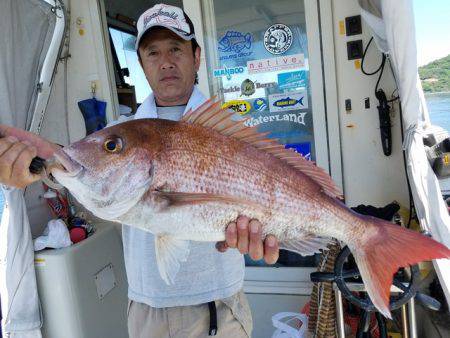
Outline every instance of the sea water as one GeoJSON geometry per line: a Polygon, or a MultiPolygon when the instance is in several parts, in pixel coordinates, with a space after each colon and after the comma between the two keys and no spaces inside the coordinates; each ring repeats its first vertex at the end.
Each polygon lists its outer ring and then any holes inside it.
{"type": "Polygon", "coordinates": [[[426,94],[425,96],[430,117],[432,124],[440,126],[449,132],[450,132],[450,93],[434,93],[432,94],[426,94]]]}

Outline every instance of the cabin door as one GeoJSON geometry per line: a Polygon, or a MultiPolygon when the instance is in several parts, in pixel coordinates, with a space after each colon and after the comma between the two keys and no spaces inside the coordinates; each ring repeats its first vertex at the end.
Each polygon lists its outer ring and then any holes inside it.
{"type": "MultiPolygon", "coordinates": [[[[334,72],[325,71],[334,60],[331,8],[327,1],[284,0],[280,1],[263,0],[253,1],[227,0],[184,1],[184,8],[194,21],[197,37],[203,49],[202,66],[199,73],[199,81],[202,91],[211,96],[218,96],[226,106],[234,110],[236,119],[248,118],[246,124],[263,132],[270,132],[269,136],[277,139],[288,148],[292,148],[309,160],[331,173],[337,184],[342,186],[339,149],[339,127],[337,123],[337,108],[329,102],[328,107],[335,115],[327,115],[327,92],[331,83],[335,83],[334,72]]],[[[303,257],[283,250],[275,266],[268,266],[262,261],[255,262],[246,256],[246,268],[245,289],[251,301],[256,321],[262,320],[268,314],[257,314],[266,306],[271,313],[278,307],[280,311],[298,310],[308,298],[311,288],[309,273],[315,270],[319,257],[303,257]],[[265,296],[272,301],[265,302],[265,296]]],[[[255,328],[260,328],[261,322],[255,328]]]]}

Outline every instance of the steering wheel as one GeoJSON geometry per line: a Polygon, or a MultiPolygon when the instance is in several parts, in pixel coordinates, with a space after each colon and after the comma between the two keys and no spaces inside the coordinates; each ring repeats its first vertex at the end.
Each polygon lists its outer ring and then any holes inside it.
{"type": "MultiPolygon", "coordinates": [[[[372,312],[377,311],[371,300],[368,297],[364,298],[358,296],[351,292],[346,283],[353,281],[361,275],[358,269],[344,270],[344,264],[351,254],[350,249],[346,246],[340,252],[336,260],[334,268],[334,273],[315,272],[311,274],[311,282],[322,282],[326,281],[331,282],[335,282],[344,297],[352,303],[368,312],[372,312]]],[[[407,281],[402,280],[395,274],[392,283],[402,291],[396,295],[391,295],[389,306],[391,311],[399,308],[405,304],[416,295],[419,285],[420,277],[418,265],[410,266],[411,274],[411,278],[407,281]]]]}

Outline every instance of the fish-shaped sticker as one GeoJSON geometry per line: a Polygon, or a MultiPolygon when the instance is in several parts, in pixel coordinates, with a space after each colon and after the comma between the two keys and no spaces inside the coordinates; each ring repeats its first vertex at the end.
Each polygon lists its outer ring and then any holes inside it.
{"type": "Polygon", "coordinates": [[[308,109],[308,103],[307,94],[306,90],[300,90],[298,91],[293,91],[288,93],[282,94],[275,94],[269,95],[269,108],[270,112],[279,112],[292,110],[303,109],[308,109]]]}
{"type": "Polygon", "coordinates": [[[278,100],[273,103],[274,106],[282,108],[295,106],[296,105],[298,104],[303,105],[303,101],[304,97],[299,98],[301,99],[296,99],[290,98],[288,95],[288,97],[278,100]]]}
{"type": "Polygon", "coordinates": [[[244,34],[240,32],[234,31],[227,31],[225,35],[218,41],[218,47],[219,51],[224,52],[229,52],[240,53],[244,49],[250,49],[252,45],[252,35],[249,33],[244,34]]]}

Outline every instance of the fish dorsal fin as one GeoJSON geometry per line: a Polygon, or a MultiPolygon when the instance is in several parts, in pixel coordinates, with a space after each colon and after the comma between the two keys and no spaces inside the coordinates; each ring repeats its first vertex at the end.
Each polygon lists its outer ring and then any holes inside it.
{"type": "Polygon", "coordinates": [[[188,111],[183,117],[181,121],[192,124],[200,125],[206,128],[214,130],[226,136],[232,137],[248,143],[255,147],[280,159],[309,177],[319,185],[325,193],[333,197],[342,198],[342,193],[332,180],[328,173],[321,168],[316,166],[314,163],[305,159],[299,154],[292,149],[287,149],[276,140],[267,137],[269,133],[259,133],[255,127],[249,127],[244,124],[246,120],[234,121],[230,118],[234,115],[234,112],[228,109],[222,109],[220,101],[214,98],[204,103],[194,111],[188,111]]]}

